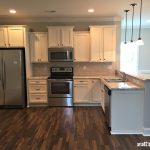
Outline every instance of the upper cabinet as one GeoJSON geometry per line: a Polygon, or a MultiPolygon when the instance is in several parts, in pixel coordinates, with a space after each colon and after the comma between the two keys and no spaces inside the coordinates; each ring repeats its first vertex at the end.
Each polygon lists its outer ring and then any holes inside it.
{"type": "Polygon", "coordinates": [[[85,32],[84,31],[80,32],[75,32],[74,35],[74,61],[81,62],[86,62],[90,61],[90,36],[89,32],[85,32]]]}
{"type": "Polygon", "coordinates": [[[91,61],[98,62],[111,62],[115,61],[116,49],[116,26],[114,25],[110,26],[90,26],[90,32],[91,48],[91,61]]]}
{"type": "Polygon", "coordinates": [[[13,26],[14,27],[7,26],[9,27],[0,27],[0,47],[24,47],[24,31],[25,33],[24,28],[25,27],[21,27],[15,26],[17,27],[13,26]]]}
{"type": "Polygon", "coordinates": [[[31,58],[31,62],[47,62],[48,60],[48,48],[47,33],[45,32],[34,32],[30,33],[30,46],[31,58]]]}
{"type": "Polygon", "coordinates": [[[73,26],[49,26],[48,29],[48,47],[73,47],[73,26]]]}

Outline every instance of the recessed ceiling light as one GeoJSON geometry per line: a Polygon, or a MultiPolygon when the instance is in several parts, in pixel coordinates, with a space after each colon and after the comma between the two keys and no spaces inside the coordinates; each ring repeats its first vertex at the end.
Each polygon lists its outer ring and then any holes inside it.
{"type": "Polygon", "coordinates": [[[8,11],[12,14],[15,14],[16,12],[16,10],[15,9],[11,9],[8,11]]]}
{"type": "Polygon", "coordinates": [[[96,10],[92,9],[88,9],[89,14],[90,13],[92,13],[96,10]]]}
{"type": "Polygon", "coordinates": [[[45,13],[56,13],[56,10],[46,10],[45,13]]]}

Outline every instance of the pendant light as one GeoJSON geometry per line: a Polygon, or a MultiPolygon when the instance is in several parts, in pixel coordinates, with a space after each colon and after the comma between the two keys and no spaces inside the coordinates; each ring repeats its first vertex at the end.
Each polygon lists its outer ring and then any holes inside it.
{"type": "Polygon", "coordinates": [[[140,18],[139,31],[139,37],[136,43],[138,45],[144,45],[144,43],[142,39],[141,38],[141,21],[142,7],[142,0],[141,0],[140,9],[140,18]]]}
{"type": "Polygon", "coordinates": [[[131,10],[124,10],[124,11],[126,14],[126,22],[125,35],[125,40],[124,44],[127,44],[127,39],[126,41],[127,33],[127,13],[131,10]]]}
{"type": "Polygon", "coordinates": [[[134,8],[137,4],[136,3],[133,3],[129,5],[132,6],[133,11],[132,14],[132,28],[131,39],[131,43],[133,43],[133,28],[134,16],[134,8]]]}

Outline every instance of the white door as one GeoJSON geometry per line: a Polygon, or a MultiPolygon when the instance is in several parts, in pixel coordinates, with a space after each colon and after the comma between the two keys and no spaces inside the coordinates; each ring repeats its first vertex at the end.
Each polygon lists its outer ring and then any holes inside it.
{"type": "Polygon", "coordinates": [[[91,40],[91,61],[102,61],[101,50],[102,52],[103,46],[103,41],[102,37],[103,39],[103,35],[102,32],[103,34],[102,30],[103,32],[102,28],[91,28],[90,30],[90,34],[91,38],[90,36],[91,40]]]}
{"type": "Polygon", "coordinates": [[[40,41],[39,34],[37,33],[31,33],[30,36],[30,46],[31,56],[31,60],[32,62],[36,62],[40,61],[40,57],[41,53],[39,41],[40,41]]]}
{"type": "Polygon", "coordinates": [[[8,30],[8,45],[11,47],[23,47],[24,45],[24,31],[22,27],[9,27],[8,30]]]}
{"type": "Polygon", "coordinates": [[[60,39],[60,29],[58,28],[49,28],[48,31],[48,41],[49,47],[56,47],[61,46],[60,39]]]}
{"type": "Polygon", "coordinates": [[[64,28],[62,28],[61,31],[61,45],[60,46],[74,47],[73,46],[73,30],[69,28],[70,29],[64,28]]]}
{"type": "Polygon", "coordinates": [[[44,33],[40,35],[40,42],[41,56],[41,61],[44,62],[48,62],[48,46],[47,35],[48,34],[44,33]]]}
{"type": "Polygon", "coordinates": [[[85,33],[79,32],[78,33],[74,33],[74,57],[75,61],[85,61],[85,62],[90,60],[90,42],[89,33],[85,33]]]}
{"type": "Polygon", "coordinates": [[[74,103],[89,103],[91,99],[90,87],[87,83],[87,86],[86,84],[80,85],[82,84],[78,85],[75,85],[74,88],[74,103]]]}
{"type": "Polygon", "coordinates": [[[115,57],[116,45],[116,28],[114,27],[104,27],[103,32],[104,47],[103,45],[104,56],[103,57],[104,61],[114,61],[115,57]]]}

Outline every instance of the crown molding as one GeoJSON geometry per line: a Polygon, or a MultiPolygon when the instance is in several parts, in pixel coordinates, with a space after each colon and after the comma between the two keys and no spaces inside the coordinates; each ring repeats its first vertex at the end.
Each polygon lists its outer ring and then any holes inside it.
{"type": "Polygon", "coordinates": [[[12,23],[16,22],[14,23],[21,22],[112,22],[110,21],[115,22],[120,21],[123,19],[120,17],[21,17],[23,18],[19,17],[15,18],[2,17],[1,19],[0,17],[0,23],[5,23],[10,22],[8,23],[14,22],[12,23]]]}

